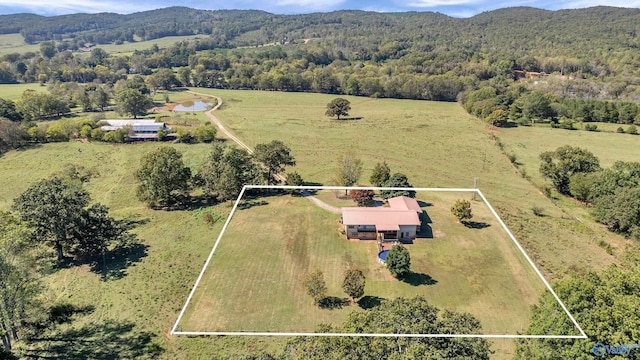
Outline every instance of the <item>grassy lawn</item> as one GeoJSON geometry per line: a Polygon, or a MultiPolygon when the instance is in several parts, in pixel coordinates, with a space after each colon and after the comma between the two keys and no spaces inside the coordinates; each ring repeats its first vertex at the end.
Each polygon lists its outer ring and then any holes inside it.
{"type": "Polygon", "coordinates": [[[306,274],[319,269],[323,271],[328,288],[328,295],[342,298],[346,296],[340,288],[344,271],[350,267],[362,269],[368,279],[364,295],[376,299],[389,299],[421,295],[433,304],[445,309],[468,312],[480,319],[485,334],[514,334],[525,330],[530,316],[529,309],[544,289],[544,285],[483,203],[479,201],[473,203],[474,221],[487,226],[480,229],[468,228],[457,222],[449,210],[457,198],[471,198],[470,194],[453,194],[426,192],[417,197],[429,202],[430,206],[424,208],[431,220],[432,237],[418,239],[407,247],[411,253],[413,274],[406,282],[395,280],[377,259],[376,241],[347,240],[338,232],[339,216],[321,209],[303,197],[275,196],[253,200],[256,206],[237,211],[221,241],[180,326],[183,331],[243,331],[298,332],[313,331],[317,323],[340,323],[353,309],[360,309],[355,305],[332,310],[315,307],[301,284],[306,274]]]}

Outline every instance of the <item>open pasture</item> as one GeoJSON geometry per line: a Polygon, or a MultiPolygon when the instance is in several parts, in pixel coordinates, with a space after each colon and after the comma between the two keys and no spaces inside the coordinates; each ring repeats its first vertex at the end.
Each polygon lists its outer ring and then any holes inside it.
{"type": "MultiPolygon", "coordinates": [[[[290,147],[298,165],[291,169],[299,172],[305,181],[331,185],[337,165],[337,158],[349,152],[362,159],[364,171],[359,184],[369,184],[369,177],[376,162],[387,161],[393,173],[398,172],[406,174],[414,187],[474,187],[474,178],[478,178],[478,185],[500,214],[548,279],[562,276],[568,268],[579,269],[601,268],[618,260],[596,244],[600,239],[609,243],[616,249],[623,249],[629,241],[608,231],[602,226],[583,219],[583,209],[561,206],[546,198],[542,192],[521,175],[499,148],[483,122],[471,117],[456,103],[353,97],[345,96],[351,103],[350,117],[360,119],[339,121],[325,116],[326,104],[337,96],[317,94],[220,90],[212,89],[192,89],[201,93],[215,94],[223,99],[223,105],[215,114],[234,134],[250,146],[276,139],[281,140],[290,147]],[[532,207],[542,208],[544,216],[535,216],[532,207]]],[[[548,135],[574,133],[556,129],[533,129],[539,131],[531,136],[531,142],[545,144],[548,135]]],[[[528,131],[528,128],[502,129],[501,139],[510,131],[528,131]]],[[[626,152],[619,150],[620,159],[633,160],[626,152]]],[[[537,149],[530,149],[527,156],[537,157],[537,149]]],[[[597,135],[620,135],[593,133],[597,135]]]]}
{"type": "Polygon", "coordinates": [[[381,300],[421,295],[440,308],[471,313],[481,321],[484,334],[516,334],[525,330],[530,316],[529,309],[545,289],[543,283],[489,210],[483,201],[473,201],[474,222],[468,226],[458,223],[449,210],[456,199],[473,197],[471,193],[446,193],[434,191],[417,193],[425,213],[421,237],[406,246],[412,257],[412,274],[402,281],[393,278],[377,258],[378,249],[375,241],[346,239],[340,232],[339,215],[328,212],[301,196],[277,195],[252,198],[241,201],[227,229],[223,235],[178,327],[179,331],[250,332],[312,332],[319,323],[340,323],[351,311],[369,307],[381,300]],[[302,285],[306,273],[322,270],[328,289],[327,295],[341,304],[332,310],[315,306],[302,285]],[[367,279],[364,297],[359,306],[343,304],[347,299],[340,287],[343,275],[348,268],[361,268],[367,279]]]}

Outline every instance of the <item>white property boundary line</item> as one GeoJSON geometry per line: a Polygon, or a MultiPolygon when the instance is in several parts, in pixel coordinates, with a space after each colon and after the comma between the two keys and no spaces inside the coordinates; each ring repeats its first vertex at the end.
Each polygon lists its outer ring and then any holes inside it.
{"type": "Polygon", "coordinates": [[[215,243],[175,323],[170,331],[170,335],[209,336],[229,335],[234,336],[315,336],[338,337],[390,337],[435,338],[494,338],[517,339],[521,338],[540,339],[588,339],[587,335],[571,314],[520,244],[488,201],[484,195],[479,189],[459,188],[421,188],[369,187],[316,186],[273,186],[245,185],[241,191],[215,243]],[[418,191],[459,192],[474,192],[479,195],[503,228],[532,267],[578,330],[581,335],[522,335],[500,334],[396,334],[334,333],[296,333],[274,332],[207,332],[177,331],[180,322],[211,260],[213,255],[237,208],[239,203],[247,189],[280,189],[303,190],[348,190],[352,189],[367,190],[386,190],[403,191],[407,190],[418,191]]]}

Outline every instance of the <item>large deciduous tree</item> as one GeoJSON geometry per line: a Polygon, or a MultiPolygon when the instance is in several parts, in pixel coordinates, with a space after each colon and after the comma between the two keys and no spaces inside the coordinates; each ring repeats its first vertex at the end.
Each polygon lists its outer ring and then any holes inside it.
{"type": "Polygon", "coordinates": [[[566,145],[555,150],[541,153],[539,157],[542,161],[539,169],[541,174],[546,178],[550,179],[557,191],[563,194],[569,194],[569,184],[571,175],[578,173],[588,173],[600,170],[599,159],[592,153],[583,149],[566,145]]]}
{"type": "MultiPolygon", "coordinates": [[[[407,176],[401,173],[395,173],[388,181],[383,184],[384,187],[401,188],[410,188],[414,187],[409,183],[407,176]]],[[[405,196],[415,198],[416,194],[415,190],[406,189],[408,190],[385,190],[381,191],[380,195],[383,199],[387,199],[392,197],[401,196],[405,196]]]]}
{"type": "MultiPolygon", "coordinates": [[[[43,289],[37,278],[35,260],[29,253],[31,246],[31,232],[26,225],[10,213],[0,211],[0,339],[2,339],[2,345],[7,351],[11,351],[13,342],[20,340],[22,336],[22,332],[40,307],[39,296],[43,289]]],[[[0,347],[0,359],[2,356],[2,347],[0,347]]]]}
{"type": "Polygon", "coordinates": [[[233,147],[227,147],[221,143],[213,143],[213,149],[205,163],[198,171],[195,179],[202,188],[204,193],[214,197],[219,201],[233,200],[237,198],[244,185],[251,184],[260,184],[263,178],[263,174],[255,163],[251,162],[251,157],[246,150],[233,147]]]}
{"type": "Polygon", "coordinates": [[[621,187],[614,192],[614,194],[602,196],[596,199],[593,214],[596,221],[606,225],[610,231],[620,233],[628,236],[632,236],[640,240],[640,187],[621,187]]]}
{"type": "Polygon", "coordinates": [[[14,121],[18,122],[22,120],[22,116],[20,114],[17,110],[15,104],[12,100],[7,100],[0,98],[0,118],[5,118],[14,121]]]}
{"type": "Polygon", "coordinates": [[[73,184],[56,177],[42,180],[33,184],[14,201],[13,208],[20,216],[22,220],[27,222],[34,231],[35,238],[39,241],[53,246],[57,253],[58,260],[64,260],[64,249],[70,249],[77,240],[74,236],[81,216],[90,199],[88,192],[77,184],[73,184]]]}
{"type": "Polygon", "coordinates": [[[347,295],[354,301],[364,295],[364,291],[366,280],[365,276],[361,270],[357,269],[348,269],[345,274],[343,281],[342,288],[347,295]]]}
{"type": "Polygon", "coordinates": [[[337,119],[340,120],[340,116],[348,116],[348,111],[351,110],[350,102],[343,98],[334,98],[331,102],[327,104],[327,109],[325,115],[330,117],[337,116],[337,119]]]}
{"type": "Polygon", "coordinates": [[[163,146],[144,155],[140,162],[140,167],[134,174],[139,183],[137,189],[137,195],[140,200],[146,202],[149,206],[166,205],[170,204],[175,200],[177,195],[183,195],[187,193],[190,187],[191,171],[182,161],[182,154],[172,147],[167,146],[163,146]]]}
{"type": "Polygon", "coordinates": [[[116,102],[118,107],[118,111],[122,114],[129,114],[136,118],[139,116],[146,114],[146,110],[152,106],[152,101],[150,97],[136,89],[126,88],[116,92],[116,102]]]}
{"type": "MultiPolygon", "coordinates": [[[[343,186],[349,187],[355,185],[358,181],[362,174],[363,168],[362,161],[353,154],[348,152],[347,154],[343,155],[338,158],[338,168],[336,169],[335,180],[338,185],[343,186]]],[[[347,195],[347,190],[345,190],[345,195],[347,195]]]]}
{"type": "Polygon", "coordinates": [[[148,82],[154,90],[160,88],[167,90],[179,85],[180,83],[177,78],[172,69],[165,68],[161,68],[147,78],[148,82]]]}
{"type": "Polygon", "coordinates": [[[73,178],[70,173],[67,178],[55,176],[49,179],[42,180],[32,185],[14,201],[13,208],[33,231],[34,240],[53,246],[57,253],[58,260],[63,260],[65,251],[77,255],[88,257],[105,253],[113,242],[127,238],[130,227],[126,221],[119,221],[109,216],[109,211],[107,207],[97,202],[88,207],[91,200],[89,195],[82,187],[83,180],[73,178]]]}
{"type": "Polygon", "coordinates": [[[385,263],[387,268],[393,276],[399,279],[403,278],[410,273],[410,265],[411,261],[409,251],[405,247],[400,245],[395,245],[389,252],[385,263]]]}
{"type": "Polygon", "coordinates": [[[270,184],[274,181],[274,176],[284,171],[286,166],[292,166],[296,165],[296,159],[290,154],[291,149],[279,140],[274,140],[265,144],[257,144],[254,151],[253,156],[256,160],[264,165],[268,171],[267,183],[270,184]]]}
{"type": "Polygon", "coordinates": [[[6,151],[19,148],[25,144],[29,137],[27,132],[21,127],[19,123],[0,118],[0,154],[6,151]]]}

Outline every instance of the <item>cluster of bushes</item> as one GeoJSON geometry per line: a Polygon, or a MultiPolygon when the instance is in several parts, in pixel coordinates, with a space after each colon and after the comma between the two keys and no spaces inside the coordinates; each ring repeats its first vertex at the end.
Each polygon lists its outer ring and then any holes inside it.
{"type": "Polygon", "coordinates": [[[198,126],[191,131],[187,129],[183,128],[178,128],[175,133],[178,141],[186,143],[208,143],[214,141],[216,136],[217,132],[216,128],[209,123],[198,126]]]}

